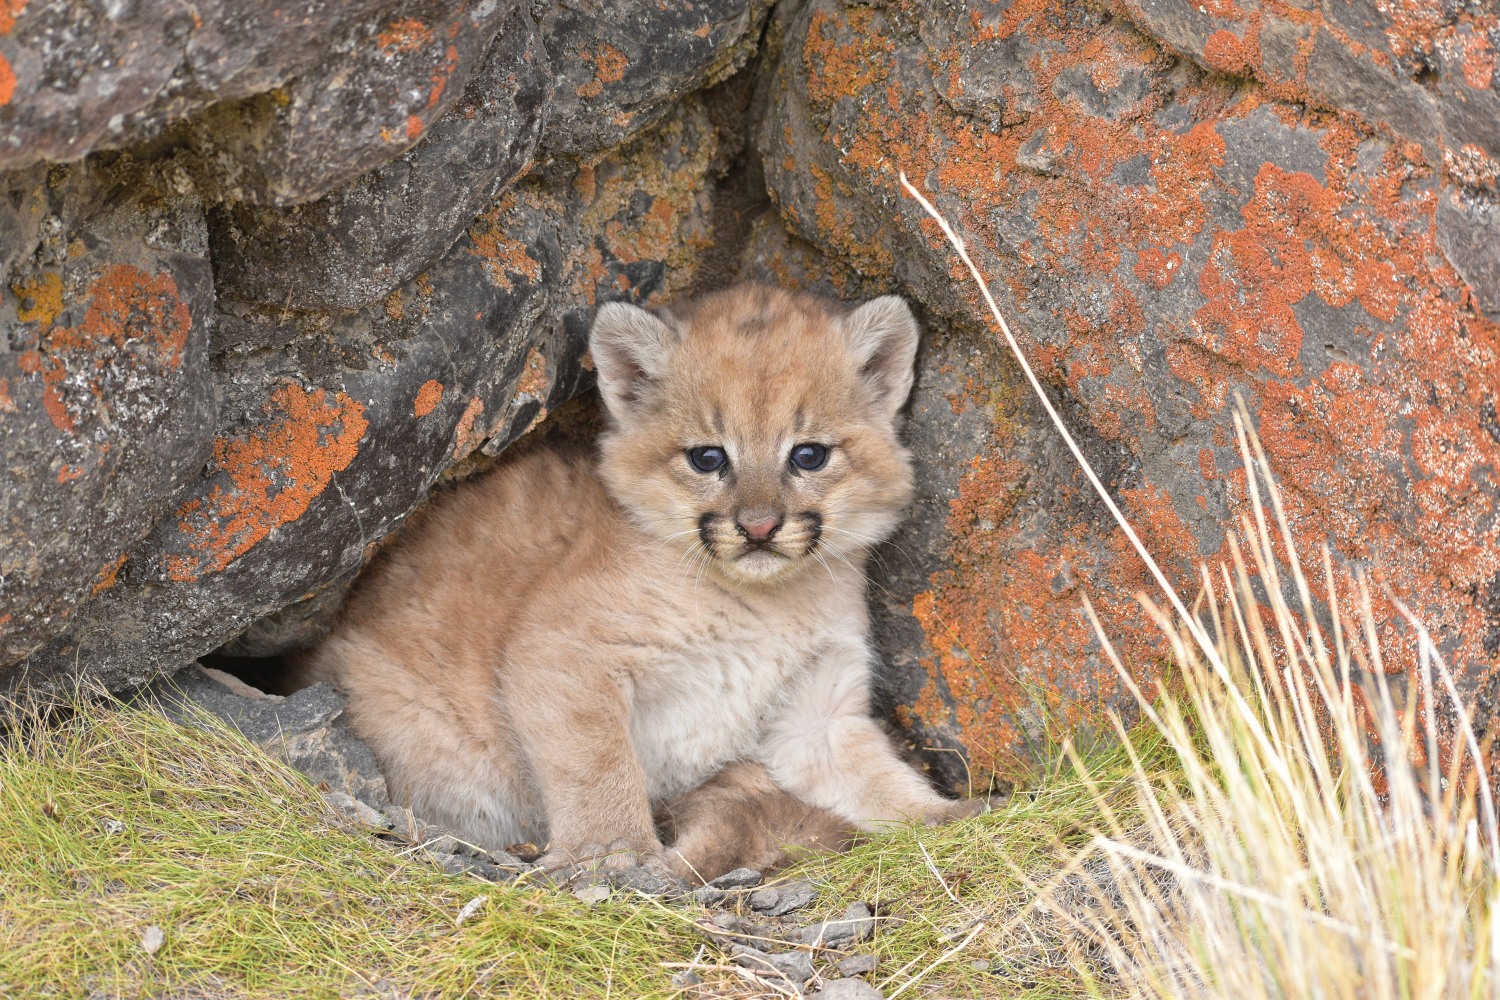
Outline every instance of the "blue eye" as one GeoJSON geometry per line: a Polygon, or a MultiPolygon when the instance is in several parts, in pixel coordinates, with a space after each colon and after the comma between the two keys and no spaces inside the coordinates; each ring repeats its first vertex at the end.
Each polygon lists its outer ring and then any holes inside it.
{"type": "Polygon", "coordinates": [[[825,465],[829,456],[829,448],[823,445],[812,443],[795,444],[790,453],[790,461],[795,468],[807,471],[816,471],[825,465]]]}
{"type": "Polygon", "coordinates": [[[702,473],[709,473],[717,471],[724,467],[728,462],[727,454],[723,448],[716,446],[707,446],[688,449],[687,454],[688,460],[694,469],[702,473]]]}

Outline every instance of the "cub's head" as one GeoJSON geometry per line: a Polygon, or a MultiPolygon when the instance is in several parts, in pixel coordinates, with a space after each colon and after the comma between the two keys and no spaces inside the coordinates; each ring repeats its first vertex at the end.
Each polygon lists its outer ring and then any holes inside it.
{"type": "Polygon", "coordinates": [[[600,308],[589,343],[612,426],[602,441],[602,474],[611,493],[638,525],[684,556],[684,571],[706,558],[726,577],[742,583],[771,582],[842,560],[858,565],[865,551],[891,534],[913,492],[909,455],[897,437],[897,413],[910,392],[918,329],[906,302],[894,295],[875,299],[850,312],[819,298],[761,286],[740,286],[656,314],[619,302],[600,308]]]}

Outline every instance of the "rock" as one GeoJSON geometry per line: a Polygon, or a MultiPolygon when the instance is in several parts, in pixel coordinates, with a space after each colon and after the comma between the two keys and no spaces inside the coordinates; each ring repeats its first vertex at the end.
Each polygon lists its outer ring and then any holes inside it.
{"type": "Polygon", "coordinates": [[[672,974],[670,980],[673,987],[679,989],[683,989],[700,984],[703,979],[694,972],[690,970],[681,970],[672,974]]]}
{"type": "Polygon", "coordinates": [[[749,901],[751,908],[768,916],[780,916],[806,906],[813,902],[817,896],[816,890],[810,883],[803,881],[795,881],[781,885],[764,888],[751,894],[749,901]]]}
{"type": "Polygon", "coordinates": [[[12,663],[73,624],[76,607],[122,582],[127,555],[145,538],[173,496],[195,477],[212,448],[215,392],[206,365],[214,297],[201,204],[193,195],[173,192],[161,171],[119,162],[113,171],[90,163],[0,183],[0,197],[34,225],[6,248],[8,264],[0,294],[0,325],[7,347],[0,355],[0,663],[12,663]]]}
{"type": "Polygon", "coordinates": [[[749,888],[759,885],[763,878],[762,873],[753,869],[745,868],[738,868],[708,882],[707,887],[714,889],[727,890],[749,888]]]}
{"type": "Polygon", "coordinates": [[[582,902],[589,905],[595,905],[609,898],[612,893],[610,886],[602,883],[596,883],[574,890],[573,895],[582,902]]]}
{"type": "Polygon", "coordinates": [[[206,711],[239,729],[246,737],[307,775],[313,781],[327,786],[328,794],[339,798],[340,809],[366,825],[390,826],[390,820],[376,812],[379,820],[367,819],[362,809],[373,813],[390,805],[385,783],[372,752],[355,734],[343,715],[345,700],[330,684],[316,684],[285,698],[265,695],[216,670],[192,665],[171,678],[154,684],[142,694],[182,725],[198,724],[198,712],[206,711]]]}
{"type": "Polygon", "coordinates": [[[643,865],[608,871],[608,878],[610,885],[617,889],[633,891],[644,895],[677,898],[688,894],[688,884],[663,868],[652,865],[643,865]]]}
{"type": "Polygon", "coordinates": [[[375,829],[389,829],[393,824],[383,813],[366,803],[344,792],[335,790],[324,793],[325,802],[339,815],[356,826],[375,829]]]}
{"type": "Polygon", "coordinates": [[[158,138],[175,122],[221,175],[220,183],[260,199],[287,202],[311,199],[396,156],[419,139],[458,96],[500,24],[519,4],[433,0],[414,18],[409,6],[387,0],[360,0],[331,7],[309,0],[248,9],[226,0],[203,0],[187,10],[140,4],[104,11],[85,5],[34,4],[16,9],[0,36],[0,78],[10,82],[0,109],[0,169],[18,169],[42,159],[72,162],[91,150],[116,149],[158,138]]]}
{"type": "Polygon", "coordinates": [[[142,933],[139,947],[149,955],[153,955],[161,949],[165,942],[165,934],[161,927],[154,924],[147,926],[142,933]]]}
{"type": "MultiPolygon", "coordinates": [[[[1156,588],[1080,475],[955,271],[953,253],[897,183],[902,169],[930,194],[962,234],[1079,444],[1182,593],[1196,592],[1198,561],[1228,558],[1224,530],[1248,510],[1232,423],[1235,394],[1244,396],[1287,497],[1293,534],[1305,558],[1328,542],[1339,565],[1379,565],[1401,600],[1414,607],[1476,695],[1500,642],[1490,583],[1500,577],[1500,486],[1480,470],[1500,463],[1492,386],[1500,383],[1500,335],[1483,281],[1496,255],[1482,250],[1500,173],[1493,127],[1494,64],[1458,56],[1457,42],[1483,33],[1454,13],[1398,24],[1374,2],[1307,5],[1307,16],[1177,2],[1127,3],[1128,18],[1088,5],[893,8],[815,0],[774,14],[783,44],[759,140],[767,185],[792,234],[868,285],[905,293],[926,307],[928,335],[908,431],[920,460],[917,516],[873,564],[882,707],[911,724],[911,743],[944,749],[927,760],[950,788],[1028,772],[1028,747],[1047,743],[1036,692],[1100,726],[1106,707],[1129,701],[1078,608],[1085,591],[1138,681],[1153,681],[1161,640],[1133,598],[1156,588]]],[[[797,242],[767,259],[798,281],[797,242]]],[[[1386,647],[1410,671],[1415,643],[1386,647]]],[[[1394,608],[1376,612],[1398,632],[1394,608]]]]}
{"type": "Polygon", "coordinates": [[[868,905],[862,902],[856,902],[849,905],[841,919],[825,921],[797,929],[789,939],[802,943],[837,949],[844,948],[867,939],[873,934],[876,921],[868,905]]]}
{"type": "Polygon", "coordinates": [[[711,906],[721,903],[728,895],[725,891],[711,886],[704,886],[694,889],[690,894],[693,901],[699,905],[706,906],[711,906]]]}
{"type": "Polygon", "coordinates": [[[749,946],[736,944],[731,947],[732,961],[737,965],[755,972],[762,977],[769,975],[782,977],[799,986],[811,980],[815,973],[809,954],[799,951],[769,953],[749,946]]]}
{"type": "Polygon", "coordinates": [[[652,0],[574,0],[550,5],[542,20],[542,29],[556,74],[553,117],[543,144],[549,155],[587,156],[620,143],[628,134],[662,117],[680,94],[723,80],[743,65],[754,51],[769,4],[766,0],[699,0],[692,4],[660,4],[652,0]]]}
{"type": "Polygon", "coordinates": [[[824,1000],[883,1000],[885,995],[877,988],[859,979],[848,978],[827,981],[821,988],[809,995],[824,1000]]]}
{"type": "Polygon", "coordinates": [[[322,198],[283,208],[234,201],[214,209],[209,216],[220,295],[223,299],[279,308],[290,302],[304,309],[357,309],[392,292],[448,249],[497,191],[507,187],[530,167],[545,117],[551,81],[537,31],[524,7],[515,9],[498,34],[484,62],[457,103],[409,151],[322,198]]]}
{"type": "Polygon", "coordinates": [[[857,954],[841,959],[835,965],[841,975],[848,977],[867,975],[874,972],[878,963],[876,956],[867,954],[857,954]]]}

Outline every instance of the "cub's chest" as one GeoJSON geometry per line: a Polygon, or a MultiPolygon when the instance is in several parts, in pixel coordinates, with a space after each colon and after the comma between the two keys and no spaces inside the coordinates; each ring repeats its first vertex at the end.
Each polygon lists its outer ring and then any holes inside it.
{"type": "Polygon", "coordinates": [[[827,649],[847,640],[850,627],[863,631],[863,608],[857,605],[840,617],[820,599],[782,603],[735,599],[715,606],[700,606],[683,623],[675,641],[657,646],[654,659],[636,675],[632,701],[632,736],[654,797],[687,789],[731,760],[753,756],[769,719],[794,698],[827,649]]]}

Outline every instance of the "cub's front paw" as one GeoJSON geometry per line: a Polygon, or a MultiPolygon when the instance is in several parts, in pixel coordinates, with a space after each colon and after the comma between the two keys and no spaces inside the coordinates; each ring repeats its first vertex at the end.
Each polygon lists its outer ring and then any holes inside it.
{"type": "Polygon", "coordinates": [[[990,811],[990,805],[987,800],[979,798],[966,798],[954,800],[945,800],[939,804],[924,811],[923,820],[926,825],[935,826],[961,819],[973,817],[990,811]]]}

